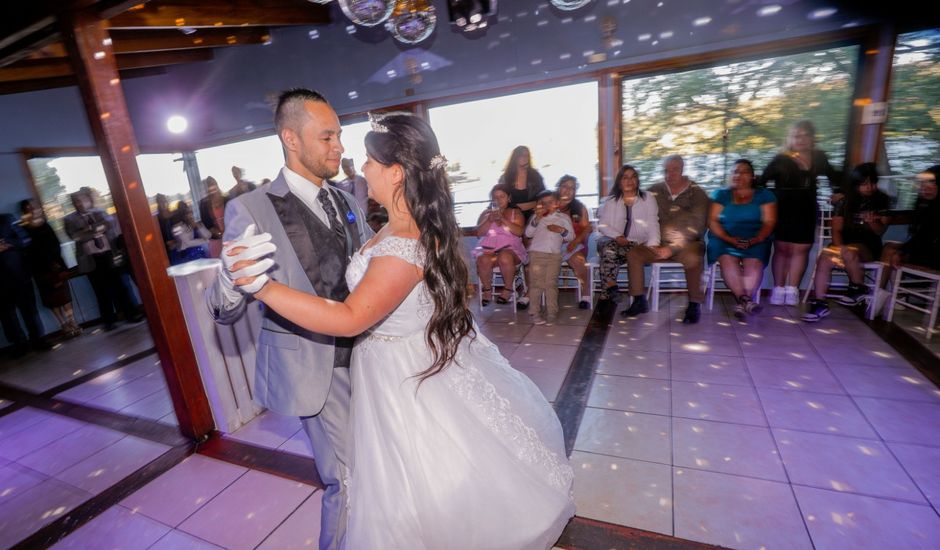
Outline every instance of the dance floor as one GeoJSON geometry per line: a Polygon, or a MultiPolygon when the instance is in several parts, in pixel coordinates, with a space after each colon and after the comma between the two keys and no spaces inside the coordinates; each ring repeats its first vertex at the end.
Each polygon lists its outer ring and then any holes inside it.
{"type": "MultiPolygon", "coordinates": [[[[745,325],[734,320],[725,296],[694,326],[680,324],[685,297],[666,299],[658,312],[627,320],[612,312],[578,310],[571,295],[562,293],[563,311],[556,326],[532,326],[527,315],[494,304],[476,312],[481,331],[556,404],[565,427],[576,475],[574,491],[579,519],[606,523],[608,540],[578,540],[580,530],[568,529],[559,548],[627,547],[631,540],[619,526],[670,536],[670,548],[700,547],[696,542],[732,548],[924,548],[940,548],[940,390],[850,311],[835,305],[832,316],[813,326],[799,322],[796,308],[769,307],[745,325]]],[[[4,363],[0,371],[0,547],[41,541],[56,529],[69,534],[56,545],[63,548],[280,548],[316,546],[321,492],[315,485],[199,452],[188,456],[175,433],[176,422],[145,323],[71,340],[50,353],[4,363]],[[76,529],[63,519],[72,514],[91,519],[76,529]],[[138,479],[125,494],[120,491],[129,479],[138,479]]],[[[267,412],[222,440],[309,462],[310,448],[297,420],[267,412]]],[[[916,337],[916,318],[907,323],[916,337]]]]}

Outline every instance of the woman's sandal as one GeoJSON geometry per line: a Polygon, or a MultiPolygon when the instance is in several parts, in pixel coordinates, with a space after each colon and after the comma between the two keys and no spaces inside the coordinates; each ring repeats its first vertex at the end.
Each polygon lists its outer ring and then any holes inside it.
{"type": "Polygon", "coordinates": [[[496,298],[495,300],[497,304],[504,305],[509,303],[511,296],[504,296],[504,294],[508,294],[508,290],[503,290],[496,298]]]}
{"type": "Polygon", "coordinates": [[[490,303],[492,296],[492,287],[485,287],[481,289],[481,305],[485,307],[490,303]],[[486,298],[487,293],[490,295],[490,299],[486,298]]]}

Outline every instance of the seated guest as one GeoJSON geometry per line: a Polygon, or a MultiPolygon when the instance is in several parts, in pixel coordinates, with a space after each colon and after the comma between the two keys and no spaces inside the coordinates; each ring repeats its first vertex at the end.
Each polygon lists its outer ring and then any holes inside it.
{"type": "Polygon", "coordinates": [[[683,323],[692,324],[699,322],[704,294],[702,279],[705,249],[703,240],[707,221],[709,198],[701,188],[683,174],[684,162],[680,155],[671,155],[664,159],[664,181],[652,185],[647,191],[657,201],[662,246],[646,247],[635,247],[627,258],[631,283],[631,295],[634,291],[634,273],[642,273],[641,266],[656,261],[668,261],[681,263],[684,269],[689,298],[689,303],[684,315],[683,323]]]}
{"type": "Polygon", "coordinates": [[[174,214],[174,222],[172,232],[177,244],[174,264],[183,263],[197,259],[208,257],[208,242],[211,235],[208,229],[199,221],[195,220],[192,210],[186,201],[180,201],[174,214]]]}
{"type": "Polygon", "coordinates": [[[816,322],[829,315],[829,306],[826,298],[833,268],[838,267],[847,271],[850,283],[845,295],[838,298],[840,303],[851,306],[859,304],[865,300],[867,289],[864,284],[864,272],[862,264],[881,256],[882,248],[881,238],[887,227],[888,219],[885,214],[890,204],[889,196],[877,189],[878,175],[875,163],[862,163],[851,172],[848,195],[836,204],[832,220],[832,244],[822,251],[818,259],[814,284],[814,298],[810,302],[810,310],[800,318],[807,322],[816,322]]]}
{"type": "Polygon", "coordinates": [[[885,270],[884,282],[891,280],[891,271],[903,263],[940,270],[940,203],[937,199],[938,195],[938,178],[940,178],[940,165],[935,165],[918,174],[916,178],[918,185],[918,197],[914,206],[913,219],[909,227],[908,240],[904,243],[891,242],[885,243],[881,259],[889,267],[885,270]]]}
{"type": "Polygon", "coordinates": [[[367,223],[374,233],[378,233],[388,222],[388,216],[384,209],[381,211],[372,212],[367,215],[367,223]]]}
{"type": "Polygon", "coordinates": [[[764,268],[770,257],[771,237],[776,221],[776,198],[767,188],[754,188],[754,169],[750,160],[740,159],[735,162],[729,188],[715,190],[710,208],[707,253],[709,265],[717,261],[720,265],[723,280],[735,297],[736,302],[734,316],[742,321],[749,314],[759,312],[760,306],[752,300],[755,292],[759,292],[764,268]]]}
{"type": "Polygon", "coordinates": [[[174,213],[170,208],[168,198],[163,193],[157,193],[155,196],[157,211],[154,216],[158,225],[168,258],[172,258],[176,245],[172,233],[172,228],[174,221],[174,213]]]}
{"type": "Polygon", "coordinates": [[[608,196],[601,205],[598,214],[598,231],[601,235],[596,243],[599,256],[599,271],[603,289],[598,299],[615,301],[619,299],[617,277],[620,266],[626,263],[630,272],[630,292],[633,302],[628,310],[631,317],[648,311],[643,285],[643,261],[638,262],[638,272],[631,266],[629,258],[633,249],[656,247],[660,245],[660,229],[658,215],[658,205],[653,197],[640,189],[639,174],[632,165],[623,165],[617,174],[608,196]]]}
{"type": "Polygon", "coordinates": [[[550,191],[544,191],[537,196],[538,202],[535,211],[525,229],[525,236],[531,240],[528,251],[530,259],[529,267],[530,297],[534,302],[534,311],[529,312],[533,323],[551,325],[556,322],[558,313],[558,281],[562,260],[562,252],[565,244],[574,238],[574,230],[567,215],[558,212],[558,194],[550,191]],[[542,312],[541,307],[543,296],[545,304],[542,312]]]}
{"type": "Polygon", "coordinates": [[[587,252],[587,243],[593,229],[587,208],[582,202],[575,198],[578,186],[575,176],[563,175],[556,185],[556,190],[559,195],[559,212],[566,214],[571,218],[576,238],[567,244],[563,254],[563,260],[568,262],[579,282],[581,289],[581,300],[578,308],[585,309],[591,308],[590,296],[592,291],[588,286],[589,275],[586,256],[587,252]]]}
{"type": "Polygon", "coordinates": [[[199,200],[199,206],[200,220],[211,235],[209,244],[210,254],[213,258],[220,256],[222,245],[222,236],[224,232],[224,219],[225,197],[221,191],[215,178],[209,176],[204,181],[206,188],[206,196],[199,200]]]}
{"type": "Polygon", "coordinates": [[[510,206],[510,194],[506,185],[498,184],[490,191],[491,205],[479,217],[476,233],[480,238],[477,245],[472,251],[481,285],[482,306],[488,305],[492,299],[492,281],[494,265],[498,265],[505,285],[496,300],[500,304],[508,303],[514,290],[513,285],[516,270],[519,264],[527,261],[528,257],[522,241],[522,235],[524,231],[524,218],[520,210],[510,206]]]}

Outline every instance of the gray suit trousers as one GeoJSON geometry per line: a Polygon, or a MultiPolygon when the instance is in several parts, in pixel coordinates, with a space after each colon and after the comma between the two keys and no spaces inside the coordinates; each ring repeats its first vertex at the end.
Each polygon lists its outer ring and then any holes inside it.
{"type": "Polygon", "coordinates": [[[347,520],[347,488],[344,481],[346,475],[347,461],[346,451],[349,426],[348,417],[350,402],[349,368],[334,368],[331,384],[324,407],[317,415],[300,418],[305,430],[310,438],[319,475],[325,486],[325,491],[322,499],[321,526],[319,545],[320,550],[339,550],[342,546],[347,520]]]}

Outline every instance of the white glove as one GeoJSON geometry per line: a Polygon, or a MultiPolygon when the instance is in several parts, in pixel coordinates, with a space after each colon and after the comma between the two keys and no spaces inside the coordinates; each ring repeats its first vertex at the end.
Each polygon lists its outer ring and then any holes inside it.
{"type": "MultiPolygon", "coordinates": [[[[237,271],[232,271],[233,265],[242,260],[257,260],[276,251],[276,246],[270,241],[272,237],[269,233],[256,234],[256,225],[250,224],[238,240],[229,243],[224,248],[221,255],[224,266],[222,272],[232,288],[247,294],[253,294],[259,291],[270,279],[266,273],[274,265],[274,261],[271,257],[260,260],[256,263],[237,271]],[[249,285],[235,285],[233,281],[243,277],[256,277],[249,285]],[[231,250],[239,247],[246,247],[243,251],[233,256],[227,254],[231,250]]],[[[225,280],[223,282],[223,290],[228,290],[225,280]]]]}

